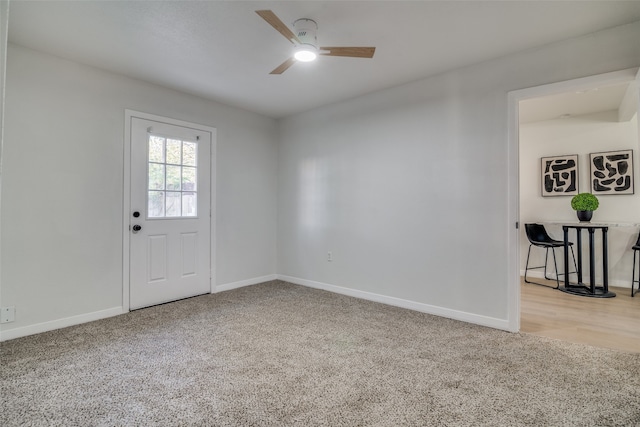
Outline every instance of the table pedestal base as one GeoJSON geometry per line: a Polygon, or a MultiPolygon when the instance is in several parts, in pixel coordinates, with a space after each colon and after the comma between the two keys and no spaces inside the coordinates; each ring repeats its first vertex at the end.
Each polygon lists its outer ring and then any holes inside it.
{"type": "Polygon", "coordinates": [[[582,223],[578,225],[563,225],[564,237],[564,286],[558,288],[560,291],[571,294],[580,296],[600,298],[611,298],[616,296],[616,294],[608,290],[608,263],[607,226],[594,225],[586,223],[582,223]],[[568,263],[569,237],[569,229],[572,228],[576,230],[576,243],[578,254],[578,262],[576,271],[577,275],[577,284],[569,284],[569,267],[568,263]],[[594,234],[596,229],[600,229],[602,233],[602,278],[603,286],[595,286],[595,238],[594,234]],[[590,286],[586,286],[583,282],[582,249],[582,230],[587,228],[589,235],[589,277],[592,282],[590,286]]]}
{"type": "Polygon", "coordinates": [[[590,297],[599,298],[611,298],[617,295],[613,292],[609,291],[603,287],[598,287],[596,286],[593,292],[590,287],[583,285],[570,285],[568,286],[560,286],[558,289],[563,292],[575,295],[590,297]]]}

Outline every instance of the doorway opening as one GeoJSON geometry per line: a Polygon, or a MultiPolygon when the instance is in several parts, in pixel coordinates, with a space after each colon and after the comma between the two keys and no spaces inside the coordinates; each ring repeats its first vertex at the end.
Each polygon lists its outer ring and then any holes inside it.
{"type": "MultiPolygon", "coordinates": [[[[640,129],[638,125],[638,106],[640,74],[636,68],[511,92],[509,98],[510,161],[517,170],[509,176],[517,178],[510,188],[511,210],[518,226],[511,234],[511,252],[510,311],[514,315],[511,329],[572,341],[598,345],[598,334],[607,341],[606,326],[589,327],[589,312],[578,312],[582,317],[574,322],[566,317],[572,308],[552,306],[569,296],[569,303],[586,304],[585,298],[564,294],[555,290],[522,283],[529,243],[524,230],[524,223],[542,222],[554,239],[563,240],[561,222],[577,222],[576,214],[570,207],[571,196],[543,197],[542,162],[543,157],[577,155],[578,192],[590,192],[590,153],[631,149],[635,155],[634,176],[637,184],[640,168],[637,158],[640,146],[640,129]],[[582,335],[576,340],[572,335],[582,335]]],[[[601,209],[594,214],[594,220],[629,225],[609,232],[609,285],[621,289],[622,297],[610,303],[595,301],[600,309],[606,304],[620,304],[630,289],[632,254],[629,243],[637,238],[640,222],[640,193],[629,195],[608,195],[601,197],[601,209]]],[[[544,265],[545,250],[532,251],[531,266],[544,265]]],[[[527,272],[536,281],[541,281],[542,269],[527,272]]],[[[626,329],[621,319],[619,331],[624,333],[626,329]]],[[[563,272],[562,257],[560,255],[558,268],[563,272]]],[[[551,263],[551,276],[556,277],[551,263]]],[[[613,309],[620,313],[624,308],[613,309]]],[[[556,286],[555,279],[549,285],[556,286]]]]}

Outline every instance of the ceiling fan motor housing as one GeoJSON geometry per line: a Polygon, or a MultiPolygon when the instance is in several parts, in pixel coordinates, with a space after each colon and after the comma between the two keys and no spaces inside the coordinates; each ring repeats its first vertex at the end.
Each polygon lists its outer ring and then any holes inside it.
{"type": "Polygon", "coordinates": [[[293,23],[294,31],[301,43],[301,45],[307,45],[312,46],[316,50],[318,49],[317,36],[317,23],[310,19],[302,18],[297,20],[293,23]]]}

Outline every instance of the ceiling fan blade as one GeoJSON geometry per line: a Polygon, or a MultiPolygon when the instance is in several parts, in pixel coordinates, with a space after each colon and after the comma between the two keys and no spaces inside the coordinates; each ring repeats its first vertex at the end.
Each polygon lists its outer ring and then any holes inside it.
{"type": "Polygon", "coordinates": [[[295,34],[290,30],[288,26],[283,23],[271,10],[259,10],[255,12],[260,16],[275,29],[291,42],[295,44],[295,43],[300,44],[301,42],[295,34]]]}
{"type": "Polygon", "coordinates": [[[270,72],[270,74],[281,74],[294,64],[296,62],[298,62],[293,58],[292,58],[287,59],[287,60],[270,72]]]}
{"type": "Polygon", "coordinates": [[[352,57],[365,58],[372,58],[375,52],[375,47],[320,47],[320,55],[333,56],[352,57]]]}

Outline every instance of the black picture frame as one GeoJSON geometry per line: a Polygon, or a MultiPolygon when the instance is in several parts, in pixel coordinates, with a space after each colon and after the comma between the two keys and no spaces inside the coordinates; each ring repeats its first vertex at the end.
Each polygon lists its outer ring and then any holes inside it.
{"type": "Polygon", "coordinates": [[[579,193],[578,154],[572,154],[570,155],[554,156],[541,158],[541,181],[542,197],[573,196],[579,193]]]}
{"type": "Polygon", "coordinates": [[[627,195],[634,194],[634,174],[633,153],[632,149],[614,151],[590,153],[590,184],[592,194],[599,195],[627,195]]]}

